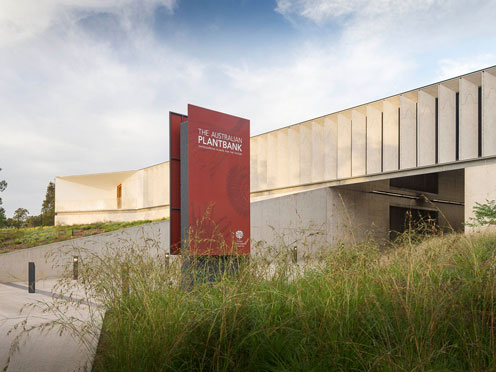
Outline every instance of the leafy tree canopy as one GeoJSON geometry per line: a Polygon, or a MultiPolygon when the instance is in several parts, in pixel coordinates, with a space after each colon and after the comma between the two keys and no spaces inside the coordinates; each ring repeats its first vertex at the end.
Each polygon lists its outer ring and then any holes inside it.
{"type": "MultiPolygon", "coordinates": [[[[7,217],[6,219],[5,210],[2,206],[1,208],[2,203],[2,199],[0,197],[0,227],[2,227],[6,225],[7,217]]],[[[0,192],[2,192],[6,189],[7,185],[7,182],[4,180],[0,180],[0,192]]],[[[1,172],[1,167],[0,170],[1,172]]]]}
{"type": "Polygon", "coordinates": [[[49,185],[47,187],[45,199],[42,204],[41,215],[41,224],[44,226],[50,226],[54,225],[55,209],[55,186],[54,182],[49,182],[49,185]]]}
{"type": "Polygon", "coordinates": [[[13,220],[14,226],[18,229],[24,225],[28,217],[29,212],[27,209],[23,208],[17,208],[14,213],[13,220]]]}

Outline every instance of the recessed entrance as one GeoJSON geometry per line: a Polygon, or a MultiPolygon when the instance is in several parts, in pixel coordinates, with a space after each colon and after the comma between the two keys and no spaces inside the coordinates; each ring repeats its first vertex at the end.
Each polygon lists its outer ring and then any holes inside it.
{"type": "Polygon", "coordinates": [[[117,209],[121,209],[122,207],[122,184],[119,184],[117,187],[117,209]]]}
{"type": "Polygon", "coordinates": [[[438,215],[438,211],[432,210],[390,206],[390,232],[389,234],[390,240],[394,240],[401,234],[406,231],[413,231],[417,230],[423,233],[433,232],[436,231],[439,225],[438,215]]]}

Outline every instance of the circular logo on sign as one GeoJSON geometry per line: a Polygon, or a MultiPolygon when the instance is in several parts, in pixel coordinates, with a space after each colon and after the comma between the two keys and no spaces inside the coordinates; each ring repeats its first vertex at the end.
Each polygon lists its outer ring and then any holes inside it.
{"type": "Polygon", "coordinates": [[[242,230],[237,230],[235,234],[237,239],[242,239],[244,235],[242,230]]]}

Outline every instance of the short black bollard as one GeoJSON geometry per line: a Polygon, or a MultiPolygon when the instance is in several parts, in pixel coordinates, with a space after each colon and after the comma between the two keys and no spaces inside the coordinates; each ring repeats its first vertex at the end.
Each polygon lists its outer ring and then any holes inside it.
{"type": "Polygon", "coordinates": [[[292,258],[294,264],[295,262],[295,265],[298,261],[298,253],[297,248],[298,247],[294,246],[292,252],[292,258]]]}
{"type": "Polygon", "coordinates": [[[129,269],[128,265],[122,265],[121,268],[121,272],[122,292],[122,296],[127,296],[129,293],[129,269]]]}
{"type": "Polygon", "coordinates": [[[28,293],[35,293],[35,263],[33,262],[29,262],[28,265],[28,293]]]}
{"type": "Polygon", "coordinates": [[[79,261],[78,256],[74,256],[73,259],[73,278],[74,280],[78,280],[78,265],[79,261]]]}

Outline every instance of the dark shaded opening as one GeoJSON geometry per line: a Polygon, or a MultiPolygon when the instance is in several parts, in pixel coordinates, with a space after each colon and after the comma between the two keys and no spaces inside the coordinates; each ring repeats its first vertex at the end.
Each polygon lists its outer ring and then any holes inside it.
{"type": "Polygon", "coordinates": [[[457,92],[456,95],[456,106],[455,104],[456,110],[456,150],[455,159],[458,160],[459,160],[459,92],[457,92]]]}
{"type": "Polygon", "coordinates": [[[435,162],[437,165],[438,161],[438,119],[438,98],[436,98],[435,101],[435,162]]]}
{"type": "Polygon", "coordinates": [[[366,115],[365,120],[365,174],[368,174],[368,119],[366,115]]]}
{"type": "Polygon", "coordinates": [[[122,184],[119,184],[117,187],[116,191],[117,201],[117,209],[121,209],[122,207],[122,184]]]}
{"type": "Polygon", "coordinates": [[[424,174],[412,176],[395,178],[390,179],[390,187],[394,187],[399,188],[417,191],[437,194],[439,189],[439,180],[438,173],[431,173],[429,174],[424,174]]]}
{"type": "Polygon", "coordinates": [[[398,169],[401,169],[401,160],[400,162],[401,156],[400,157],[401,151],[401,127],[400,112],[400,108],[398,108],[398,169]]]}
{"type": "Polygon", "coordinates": [[[436,232],[438,225],[438,212],[436,211],[402,207],[390,206],[390,229],[389,236],[390,240],[395,240],[400,235],[406,231],[418,231],[423,233],[436,232]]]}
{"type": "Polygon", "coordinates": [[[418,103],[416,103],[416,112],[415,116],[416,122],[415,142],[416,142],[416,165],[418,168],[418,163],[419,155],[418,157],[419,152],[418,143],[418,103]]]}
{"type": "Polygon", "coordinates": [[[478,157],[482,157],[482,87],[478,87],[478,157]]]}
{"type": "Polygon", "coordinates": [[[384,115],[382,111],[381,114],[381,172],[383,172],[383,149],[384,145],[383,136],[383,119],[384,115]]]}

